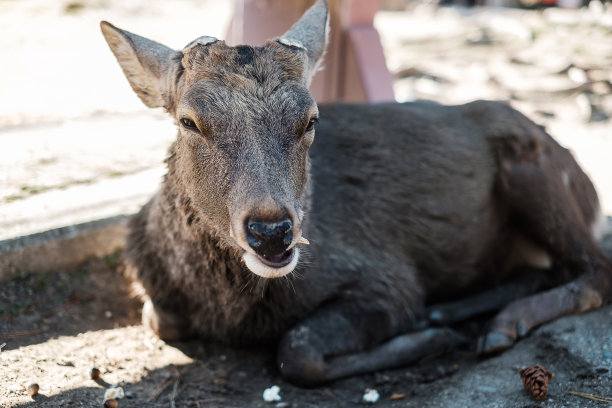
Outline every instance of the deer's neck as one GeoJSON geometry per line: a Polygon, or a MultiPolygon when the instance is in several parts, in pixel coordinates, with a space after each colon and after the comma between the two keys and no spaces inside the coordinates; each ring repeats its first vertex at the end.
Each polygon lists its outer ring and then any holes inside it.
{"type": "MultiPolygon", "coordinates": [[[[161,188],[159,199],[159,209],[162,221],[168,231],[173,231],[176,235],[173,239],[183,241],[182,243],[196,252],[200,252],[199,256],[213,264],[223,262],[228,268],[241,269],[243,264],[240,259],[241,251],[232,242],[228,242],[227,238],[207,222],[206,215],[202,213],[192,201],[176,168],[176,161],[174,153],[174,146],[171,147],[169,157],[166,161],[168,166],[168,170],[161,188]]],[[[182,247],[176,243],[172,243],[173,247],[182,247]]]]}

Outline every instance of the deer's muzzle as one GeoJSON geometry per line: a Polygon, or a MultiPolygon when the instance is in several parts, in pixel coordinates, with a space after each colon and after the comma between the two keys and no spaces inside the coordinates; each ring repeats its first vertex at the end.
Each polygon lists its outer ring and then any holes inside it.
{"type": "Polygon", "coordinates": [[[296,245],[307,242],[301,236],[300,220],[295,212],[290,207],[282,205],[268,198],[257,201],[257,205],[244,205],[242,211],[238,211],[234,219],[230,233],[244,251],[243,259],[249,271],[266,278],[277,278],[292,272],[297,265],[299,256],[299,251],[296,245]]]}

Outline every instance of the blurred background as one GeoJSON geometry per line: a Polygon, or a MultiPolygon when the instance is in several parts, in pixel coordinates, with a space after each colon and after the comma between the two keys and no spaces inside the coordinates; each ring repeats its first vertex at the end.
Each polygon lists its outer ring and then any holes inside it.
{"type": "MultiPolygon", "coordinates": [[[[99,31],[101,19],[179,50],[197,36],[208,35],[224,39],[228,33],[236,37],[236,29],[229,24],[246,11],[244,1],[182,0],[70,0],[0,0],[0,240],[67,225],[136,211],[155,191],[164,172],[163,159],[176,131],[173,123],[162,110],[148,110],[133,93],[99,31]]],[[[448,104],[459,104],[475,99],[505,100],[545,127],[564,145],[572,150],[597,185],[606,213],[612,213],[612,70],[612,5],[595,0],[516,0],[458,1],[446,0],[442,3],[400,0],[381,0],[373,19],[388,70],[391,94],[398,101],[429,99],[448,104]]],[[[274,0],[244,0],[265,11],[274,0]]]]}

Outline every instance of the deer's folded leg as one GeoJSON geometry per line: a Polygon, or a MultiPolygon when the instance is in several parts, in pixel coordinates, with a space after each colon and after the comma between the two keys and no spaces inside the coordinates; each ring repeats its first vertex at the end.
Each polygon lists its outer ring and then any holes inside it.
{"type": "Polygon", "coordinates": [[[560,146],[542,131],[533,130],[529,144],[519,139],[523,136],[500,137],[497,143],[501,167],[499,177],[499,190],[510,209],[511,217],[515,224],[523,227],[523,232],[551,254],[555,264],[567,269],[574,280],[556,288],[515,301],[502,310],[493,321],[488,333],[480,339],[478,347],[479,352],[494,352],[511,346],[517,338],[524,336],[535,327],[565,315],[595,309],[612,300],[612,266],[597,247],[595,232],[600,211],[596,193],[588,178],[573,159],[570,152],[560,146]]]}
{"type": "Polygon", "coordinates": [[[283,377],[290,382],[303,386],[315,386],[341,378],[414,363],[427,356],[443,353],[465,342],[464,338],[450,329],[444,328],[429,329],[418,332],[397,335],[391,332],[395,330],[393,316],[389,313],[373,309],[368,305],[362,309],[343,304],[329,306],[300,323],[286,334],[281,341],[277,357],[278,366],[283,377]]]}
{"type": "Polygon", "coordinates": [[[487,333],[479,339],[477,348],[480,353],[491,353],[503,350],[511,346],[517,339],[526,335],[535,327],[563,316],[593,310],[601,307],[605,300],[605,294],[602,290],[601,283],[595,274],[587,274],[565,285],[512,302],[495,317],[487,333]]]}
{"type": "Polygon", "coordinates": [[[367,351],[330,358],[328,364],[329,368],[328,376],[332,379],[370,372],[377,370],[410,365],[428,356],[440,354],[451,350],[456,347],[466,343],[466,338],[449,328],[433,328],[397,336],[367,351]]]}

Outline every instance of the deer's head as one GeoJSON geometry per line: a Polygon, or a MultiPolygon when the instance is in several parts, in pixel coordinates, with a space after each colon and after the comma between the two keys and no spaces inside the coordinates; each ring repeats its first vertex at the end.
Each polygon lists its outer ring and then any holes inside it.
{"type": "Polygon", "coordinates": [[[161,44],[117,28],[106,22],[101,23],[102,32],[134,91],[147,106],[165,108],[176,120],[179,129],[173,168],[180,191],[188,197],[199,217],[222,242],[240,251],[247,266],[252,272],[265,277],[279,277],[291,272],[298,264],[299,250],[295,245],[304,241],[301,228],[307,196],[309,172],[308,148],[313,142],[318,114],[317,105],[308,90],[309,83],[320,62],[324,52],[328,28],[328,10],[324,0],[320,0],[284,35],[259,47],[243,46],[231,47],[213,37],[201,37],[191,42],[181,51],[175,51],[161,44]]]}

